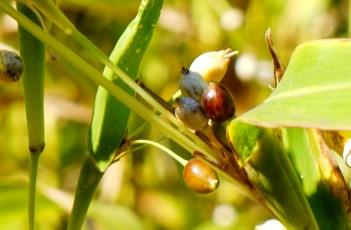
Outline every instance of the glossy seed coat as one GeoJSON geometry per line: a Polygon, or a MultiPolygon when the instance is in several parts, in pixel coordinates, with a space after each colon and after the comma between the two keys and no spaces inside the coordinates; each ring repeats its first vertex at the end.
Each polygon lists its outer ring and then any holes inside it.
{"type": "Polygon", "coordinates": [[[209,166],[201,160],[197,158],[192,158],[194,159],[189,160],[187,164],[185,166],[183,172],[183,177],[186,184],[189,189],[195,192],[200,193],[209,193],[213,191],[218,187],[219,183],[219,179],[215,171],[209,166]]]}
{"type": "Polygon", "coordinates": [[[207,89],[202,96],[201,100],[201,104],[204,111],[208,117],[217,122],[222,122],[227,120],[233,117],[235,113],[235,108],[233,99],[229,91],[225,88],[215,83],[210,83],[207,89]]]}

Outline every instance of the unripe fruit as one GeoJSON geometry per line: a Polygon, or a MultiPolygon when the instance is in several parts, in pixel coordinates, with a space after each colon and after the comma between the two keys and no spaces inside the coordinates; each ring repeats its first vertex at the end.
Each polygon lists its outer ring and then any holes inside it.
{"type": "Polygon", "coordinates": [[[176,107],[175,109],[175,113],[176,117],[180,120],[189,128],[193,130],[200,130],[204,128],[208,123],[208,119],[201,109],[201,105],[196,101],[193,99],[189,97],[180,97],[175,100],[176,107]]]}
{"type": "Polygon", "coordinates": [[[0,81],[5,82],[11,82],[18,81],[20,78],[22,74],[23,70],[23,64],[22,60],[20,56],[14,52],[6,50],[0,50],[0,81]]]}
{"type": "Polygon", "coordinates": [[[194,159],[189,160],[187,164],[185,166],[183,172],[183,177],[185,182],[189,189],[195,192],[200,193],[209,193],[213,191],[218,187],[219,183],[219,179],[215,171],[209,166],[201,160],[196,158],[192,158],[194,159]]]}
{"type": "Polygon", "coordinates": [[[202,96],[201,100],[201,104],[204,111],[208,117],[217,122],[222,122],[227,120],[233,117],[235,113],[235,108],[233,99],[229,91],[225,88],[215,83],[210,83],[207,89],[202,96]]]}
{"type": "Polygon", "coordinates": [[[210,81],[217,82],[221,81],[221,80],[224,76],[227,70],[229,62],[231,57],[238,53],[237,51],[232,51],[232,50],[228,48],[229,49],[217,51],[207,52],[201,55],[194,60],[189,69],[190,71],[195,72],[201,75],[205,81],[210,82],[210,81]]]}
{"type": "Polygon", "coordinates": [[[181,91],[182,95],[190,97],[199,102],[204,91],[207,87],[207,83],[205,82],[200,74],[187,70],[189,69],[183,68],[182,71],[182,77],[179,83],[179,87],[181,91]]]}

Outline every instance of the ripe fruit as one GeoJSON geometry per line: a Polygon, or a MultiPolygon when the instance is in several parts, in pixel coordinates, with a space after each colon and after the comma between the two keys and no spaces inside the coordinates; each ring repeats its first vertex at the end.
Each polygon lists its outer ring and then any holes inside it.
{"type": "Polygon", "coordinates": [[[195,192],[200,193],[209,193],[213,191],[218,187],[219,183],[219,179],[215,171],[209,166],[201,160],[197,158],[192,158],[194,159],[189,160],[187,164],[185,166],[183,172],[183,177],[185,182],[189,189],[195,192]]]}
{"type": "Polygon", "coordinates": [[[23,71],[23,64],[22,60],[20,56],[14,52],[6,50],[0,50],[0,80],[4,82],[11,82],[18,81],[23,71]]]}
{"type": "Polygon", "coordinates": [[[204,111],[208,117],[217,122],[222,122],[232,118],[235,113],[234,101],[229,91],[225,88],[215,83],[210,83],[208,87],[204,92],[201,98],[201,104],[204,111]]]}
{"type": "Polygon", "coordinates": [[[181,91],[182,95],[190,97],[197,101],[200,101],[200,99],[204,91],[207,87],[207,83],[205,82],[200,74],[190,71],[187,68],[183,68],[181,73],[182,77],[179,83],[179,87],[181,91]]]}
{"type": "Polygon", "coordinates": [[[232,50],[228,48],[228,49],[224,50],[208,52],[204,53],[195,59],[191,65],[189,69],[190,71],[195,72],[201,75],[205,81],[209,82],[211,81],[215,82],[219,82],[222,79],[226,72],[228,67],[229,62],[231,57],[238,53],[237,51],[232,51],[232,50]]]}
{"type": "Polygon", "coordinates": [[[199,103],[193,99],[189,97],[180,97],[175,100],[176,107],[175,109],[175,113],[176,117],[182,121],[187,127],[193,130],[200,130],[204,128],[206,126],[208,122],[208,118],[206,116],[203,112],[199,103]]]}

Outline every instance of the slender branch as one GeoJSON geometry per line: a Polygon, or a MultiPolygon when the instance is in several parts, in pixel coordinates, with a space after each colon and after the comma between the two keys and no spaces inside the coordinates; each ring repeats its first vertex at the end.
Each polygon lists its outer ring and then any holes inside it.
{"type": "Polygon", "coordinates": [[[154,146],[154,147],[158,148],[166,153],[176,160],[182,165],[185,166],[187,162],[187,160],[185,160],[169,149],[162,145],[156,142],[149,140],[143,140],[139,139],[141,140],[136,140],[131,142],[132,146],[134,144],[146,144],[154,146]]]}

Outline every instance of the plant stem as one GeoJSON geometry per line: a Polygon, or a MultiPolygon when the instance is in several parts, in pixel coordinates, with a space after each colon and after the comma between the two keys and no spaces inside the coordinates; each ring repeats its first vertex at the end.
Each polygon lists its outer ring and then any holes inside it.
{"type": "MultiPolygon", "coordinates": [[[[44,134],[44,87],[45,65],[45,45],[22,26],[19,26],[19,41],[20,51],[24,64],[24,70],[22,80],[25,107],[27,122],[29,149],[31,153],[39,153],[43,151],[45,145],[44,134]]],[[[22,13],[32,20],[36,25],[38,27],[39,20],[33,11],[25,5],[18,3],[17,5],[18,11],[22,13]]]]}
{"type": "MultiPolygon", "coordinates": [[[[45,45],[20,25],[18,29],[20,52],[25,66],[22,81],[25,108],[26,114],[28,137],[28,142],[30,155],[29,184],[28,217],[28,230],[35,230],[35,205],[36,183],[39,157],[45,146],[44,133],[44,92],[45,62],[45,45]]],[[[40,21],[36,14],[32,9],[21,3],[17,3],[17,10],[30,18],[33,22],[39,25],[40,21]]]]}
{"type": "Polygon", "coordinates": [[[104,173],[97,168],[93,159],[88,155],[87,155],[83,163],[81,170],[77,187],[75,194],[75,201],[71,212],[72,214],[70,218],[69,224],[67,230],[76,230],[81,228],[84,222],[87,211],[96,189],[104,173]]]}
{"type": "Polygon", "coordinates": [[[35,228],[35,202],[36,186],[37,172],[38,166],[38,162],[40,154],[34,153],[30,154],[29,165],[29,172],[30,176],[29,181],[29,195],[28,200],[29,198],[28,207],[28,229],[30,230],[34,230],[35,228]]]}
{"type": "Polygon", "coordinates": [[[144,144],[151,145],[157,148],[158,148],[166,153],[176,160],[183,166],[185,166],[187,162],[187,160],[185,160],[169,149],[162,145],[156,142],[149,140],[143,140],[139,139],[141,140],[136,140],[131,142],[132,145],[137,144],[144,144]]]}

